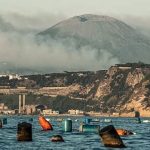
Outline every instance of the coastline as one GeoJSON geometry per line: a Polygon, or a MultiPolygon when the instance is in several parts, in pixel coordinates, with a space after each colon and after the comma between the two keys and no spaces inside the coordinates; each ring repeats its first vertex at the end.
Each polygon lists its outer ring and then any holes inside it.
{"type": "MultiPolygon", "coordinates": [[[[85,114],[70,114],[66,113],[62,114],[47,114],[43,116],[54,117],[86,117],[84,116],[91,117],[106,117],[110,118],[108,117],[117,118],[135,118],[135,114],[133,111],[132,113],[128,113],[116,114],[100,113],[88,113],[84,115],[85,114]]],[[[0,114],[0,118],[2,116],[37,116],[41,114],[36,114],[32,115],[31,113],[31,115],[19,114],[0,114]]],[[[148,113],[140,113],[140,117],[142,118],[143,117],[150,118],[150,112],[146,112],[148,113]]],[[[42,113],[41,115],[43,115],[42,113]]]]}

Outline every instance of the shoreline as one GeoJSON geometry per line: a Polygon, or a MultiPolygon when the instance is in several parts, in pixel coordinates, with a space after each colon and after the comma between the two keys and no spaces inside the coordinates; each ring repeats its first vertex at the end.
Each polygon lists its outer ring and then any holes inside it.
{"type": "MultiPolygon", "coordinates": [[[[99,117],[114,118],[136,118],[135,115],[131,114],[133,115],[130,114],[116,115],[100,114],[90,114],[86,115],[78,114],[51,114],[47,115],[43,115],[43,116],[48,117],[99,117]]],[[[0,114],[0,117],[5,116],[37,116],[41,114],[32,115],[28,115],[22,114],[23,115],[13,114],[0,114]]],[[[140,118],[150,118],[150,114],[145,114],[147,115],[141,115],[140,118]]]]}

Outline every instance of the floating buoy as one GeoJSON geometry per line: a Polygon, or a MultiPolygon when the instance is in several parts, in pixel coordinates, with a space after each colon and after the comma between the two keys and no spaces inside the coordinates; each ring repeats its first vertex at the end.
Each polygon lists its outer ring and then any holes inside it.
{"type": "Polygon", "coordinates": [[[65,120],[64,120],[62,124],[63,124],[63,131],[68,132],[72,132],[72,120],[67,120],[69,119],[65,120]]]}
{"type": "Polygon", "coordinates": [[[39,123],[43,129],[44,130],[53,130],[53,128],[51,124],[42,116],[39,116],[38,120],[39,118],[39,123]]]}
{"type": "Polygon", "coordinates": [[[3,124],[1,120],[0,121],[0,128],[2,128],[3,124]]]}
{"type": "Polygon", "coordinates": [[[7,118],[3,118],[3,125],[7,124],[7,118]]]}
{"type": "Polygon", "coordinates": [[[79,128],[79,131],[82,132],[98,132],[100,130],[100,126],[98,125],[82,124],[81,124],[79,128]]]}
{"type": "Polygon", "coordinates": [[[30,123],[22,122],[24,123],[19,123],[18,125],[17,136],[17,140],[20,141],[32,141],[32,125],[30,123]]]}
{"type": "Polygon", "coordinates": [[[135,134],[131,131],[123,129],[116,129],[117,132],[119,136],[125,136],[132,135],[135,134]]]}
{"type": "Polygon", "coordinates": [[[63,140],[62,136],[58,135],[53,135],[51,139],[52,142],[64,142],[64,138],[63,140]]]}
{"type": "Polygon", "coordinates": [[[140,112],[139,111],[135,111],[135,117],[138,118],[140,117],[140,112]]]}
{"type": "Polygon", "coordinates": [[[125,148],[125,146],[122,140],[118,134],[116,130],[113,125],[110,125],[105,127],[99,131],[99,135],[100,135],[103,142],[106,147],[122,148],[125,148]]]}
{"type": "Polygon", "coordinates": [[[138,123],[141,123],[141,121],[140,117],[137,118],[138,120],[137,119],[138,123]]]}

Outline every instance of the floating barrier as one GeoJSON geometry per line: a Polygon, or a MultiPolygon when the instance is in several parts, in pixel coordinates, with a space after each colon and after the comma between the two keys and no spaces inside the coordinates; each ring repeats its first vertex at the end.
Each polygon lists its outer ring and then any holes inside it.
{"type": "Polygon", "coordinates": [[[20,123],[18,124],[17,135],[17,140],[20,141],[32,141],[32,125],[30,123],[22,122],[24,123],[20,123]]]}
{"type": "Polygon", "coordinates": [[[132,135],[135,134],[131,131],[123,129],[116,129],[117,132],[119,136],[125,136],[132,135]]]}
{"type": "Polygon", "coordinates": [[[0,128],[2,128],[3,124],[1,120],[0,121],[0,128]]]}
{"type": "Polygon", "coordinates": [[[53,130],[53,128],[51,124],[42,116],[39,116],[38,120],[39,118],[39,123],[43,129],[43,130],[47,131],[45,130],[53,130]]]}
{"type": "Polygon", "coordinates": [[[7,118],[3,118],[3,125],[7,124],[7,118]]]}
{"type": "Polygon", "coordinates": [[[62,136],[58,135],[53,135],[51,139],[52,142],[64,142],[64,138],[63,140],[62,136]]]}
{"type": "Polygon", "coordinates": [[[102,141],[106,147],[122,148],[125,148],[125,146],[122,140],[118,134],[116,130],[113,125],[110,125],[105,127],[99,131],[99,134],[102,140],[102,141]]]}
{"type": "Polygon", "coordinates": [[[63,127],[63,131],[68,132],[72,132],[72,120],[67,120],[69,119],[65,120],[62,122],[63,127]]]}
{"type": "Polygon", "coordinates": [[[85,124],[91,124],[89,123],[93,120],[90,118],[85,118],[85,124]]]}
{"type": "Polygon", "coordinates": [[[100,130],[100,126],[98,125],[82,124],[81,124],[79,128],[79,131],[82,132],[98,132],[100,130]]]}

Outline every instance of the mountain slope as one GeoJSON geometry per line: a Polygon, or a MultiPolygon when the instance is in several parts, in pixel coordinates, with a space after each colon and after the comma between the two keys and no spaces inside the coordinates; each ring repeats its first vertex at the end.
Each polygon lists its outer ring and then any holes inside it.
{"type": "Polygon", "coordinates": [[[150,43],[149,39],[148,39],[139,33],[134,29],[128,25],[114,18],[106,16],[102,16],[87,14],[89,15],[85,15],[77,16],[61,22],[57,24],[38,34],[43,40],[48,41],[52,38],[55,39],[59,42],[61,42],[67,46],[72,46],[72,42],[77,50],[84,46],[90,46],[90,49],[93,50],[97,51],[97,56],[101,56],[104,51],[110,53],[113,57],[117,57],[120,62],[133,62],[142,61],[146,63],[150,63],[150,43]]]}

